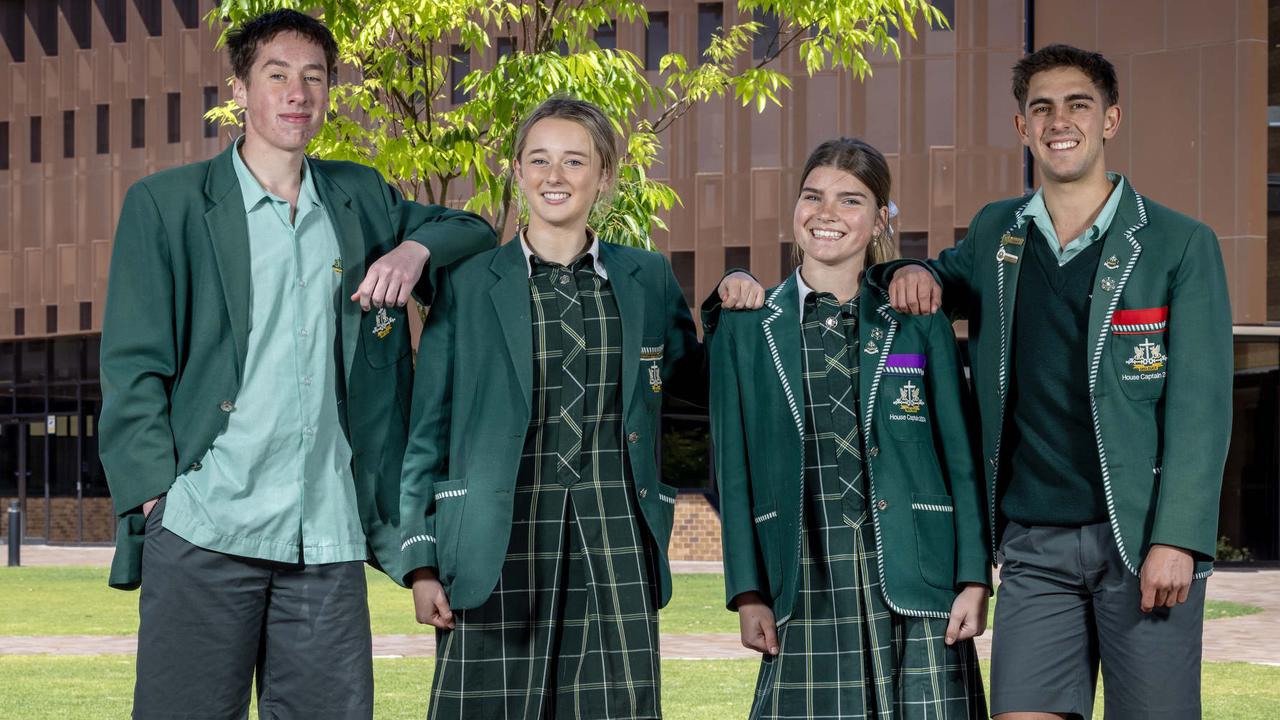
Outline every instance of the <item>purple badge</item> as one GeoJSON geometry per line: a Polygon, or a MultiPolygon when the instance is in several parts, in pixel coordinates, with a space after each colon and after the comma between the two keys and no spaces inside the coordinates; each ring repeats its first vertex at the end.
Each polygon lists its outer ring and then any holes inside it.
{"type": "Polygon", "coordinates": [[[926,356],[922,354],[891,354],[886,357],[885,364],[885,372],[891,374],[914,375],[923,375],[926,362],[926,356]]]}

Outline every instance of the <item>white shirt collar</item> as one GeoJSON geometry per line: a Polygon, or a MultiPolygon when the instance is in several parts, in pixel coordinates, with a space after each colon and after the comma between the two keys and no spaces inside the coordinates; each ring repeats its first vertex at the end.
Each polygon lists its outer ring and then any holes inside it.
{"type": "Polygon", "coordinates": [[[806,300],[809,295],[816,292],[806,284],[802,277],[799,266],[795,271],[795,275],[798,293],[799,303],[798,309],[800,317],[803,319],[806,300]]]}
{"type": "MultiPolygon", "coordinates": [[[[594,270],[602,279],[608,279],[608,275],[600,258],[600,243],[598,237],[590,231],[588,231],[592,241],[586,252],[592,259],[594,270]]],[[[534,253],[524,237],[524,233],[520,232],[518,236],[518,240],[527,263],[530,276],[533,274],[533,261],[534,253]]]]}

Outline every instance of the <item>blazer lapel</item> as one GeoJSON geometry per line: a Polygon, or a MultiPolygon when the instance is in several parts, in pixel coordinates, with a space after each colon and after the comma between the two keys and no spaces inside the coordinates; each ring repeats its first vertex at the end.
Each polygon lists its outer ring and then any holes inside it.
{"type": "Polygon", "coordinates": [[[342,287],[341,296],[337,298],[342,338],[343,359],[347,382],[349,383],[361,325],[362,310],[359,304],[349,299],[357,290],[365,274],[366,246],[359,217],[351,206],[351,197],[338,185],[317,169],[314,164],[309,164],[320,200],[328,214],[336,233],[342,262],[342,287]]]}
{"type": "Polygon", "coordinates": [[[529,280],[529,266],[520,248],[518,239],[512,239],[495,254],[489,268],[498,278],[488,291],[502,330],[508,357],[519,381],[527,411],[532,412],[532,386],[533,351],[529,280]]]}
{"type": "Polygon", "coordinates": [[[599,245],[600,259],[608,274],[609,283],[613,291],[621,319],[622,337],[623,418],[628,417],[640,372],[640,354],[645,324],[645,288],[638,277],[639,267],[611,244],[601,241],[599,245]]]}
{"type": "Polygon", "coordinates": [[[1091,295],[1087,337],[1096,339],[1093,347],[1088,348],[1089,385],[1091,394],[1096,384],[1098,367],[1113,313],[1142,251],[1142,246],[1135,234],[1148,224],[1144,203],[1126,179],[1120,204],[1105,237],[1091,295]]]}
{"type": "Polygon", "coordinates": [[[1001,365],[999,369],[999,390],[1002,404],[1007,394],[1010,358],[1011,358],[1010,346],[1019,275],[1023,262],[1029,231],[1021,215],[1027,203],[1025,203],[1015,212],[1015,223],[1003,232],[999,241],[997,250],[988,262],[995,262],[995,270],[999,308],[1001,319],[1001,365]]]}
{"type": "Polygon", "coordinates": [[[237,360],[238,376],[243,377],[249,328],[251,265],[246,213],[231,156],[236,146],[234,142],[230,147],[212,161],[205,185],[205,194],[211,204],[205,214],[205,220],[219,273],[230,322],[237,360]]]}
{"type": "Polygon", "coordinates": [[[870,443],[872,420],[883,370],[900,324],[899,315],[889,306],[888,299],[863,283],[859,312],[859,328],[860,344],[859,373],[863,379],[858,383],[861,403],[864,441],[870,443]]]}
{"type": "Polygon", "coordinates": [[[792,418],[801,440],[804,434],[802,370],[803,363],[800,325],[801,319],[798,308],[799,298],[795,275],[793,274],[771,292],[765,302],[767,313],[761,323],[765,338],[774,361],[775,369],[784,392],[792,418]]]}

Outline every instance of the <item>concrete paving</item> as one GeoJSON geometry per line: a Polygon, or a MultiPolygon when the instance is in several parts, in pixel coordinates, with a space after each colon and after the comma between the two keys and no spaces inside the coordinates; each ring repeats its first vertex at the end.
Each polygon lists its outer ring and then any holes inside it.
{"type": "MultiPolygon", "coordinates": [[[[1233,661],[1280,666],[1280,569],[1241,570],[1232,568],[1218,570],[1209,580],[1207,594],[1210,599],[1231,601],[1261,607],[1263,612],[1253,615],[1209,621],[1205,625],[1203,657],[1205,661],[1233,661]]],[[[70,636],[0,637],[0,655],[73,655],[130,654],[136,652],[136,638],[132,636],[70,636]]],[[[662,634],[662,657],[670,659],[720,659],[755,658],[757,654],[742,647],[736,634],[708,634],[684,635],[662,634]]],[[[112,548],[72,546],[27,545],[22,548],[23,565],[37,566],[60,565],[109,566],[112,548]]],[[[428,657],[434,655],[434,635],[430,632],[412,635],[384,635],[373,637],[374,657],[428,657]]],[[[718,573],[722,571],[720,563],[683,561],[673,563],[673,573],[718,573]]],[[[988,659],[992,632],[978,639],[979,655],[988,659]]]]}

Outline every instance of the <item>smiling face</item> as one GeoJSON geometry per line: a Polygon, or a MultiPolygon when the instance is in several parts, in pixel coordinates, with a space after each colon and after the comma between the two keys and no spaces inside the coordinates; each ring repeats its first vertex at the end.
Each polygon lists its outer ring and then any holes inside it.
{"type": "Polygon", "coordinates": [[[530,212],[530,229],[548,226],[561,229],[585,229],[592,205],[607,186],[608,180],[590,134],[582,125],[572,120],[550,117],[537,121],[529,130],[520,156],[514,164],[516,179],[530,212]]]}
{"type": "Polygon", "coordinates": [[[1099,90],[1084,72],[1073,67],[1059,67],[1037,73],[1029,80],[1025,112],[1015,115],[1015,124],[1024,145],[1030,149],[1045,182],[1062,184],[1084,179],[1099,179],[1105,175],[1104,141],[1113,137],[1117,131],[1121,114],[1118,105],[1106,106],[1099,90]]]}
{"type": "Polygon", "coordinates": [[[246,77],[233,79],[233,97],[245,111],[246,142],[292,153],[302,153],[324,123],[329,97],[325,54],[320,46],[295,33],[284,31],[258,47],[255,60],[246,77]]]}
{"type": "Polygon", "coordinates": [[[793,234],[804,254],[804,263],[815,262],[835,266],[851,263],[861,265],[873,237],[884,230],[888,221],[888,208],[880,208],[873,192],[853,174],[832,166],[821,166],[813,168],[803,182],[793,215],[793,234]]]}

